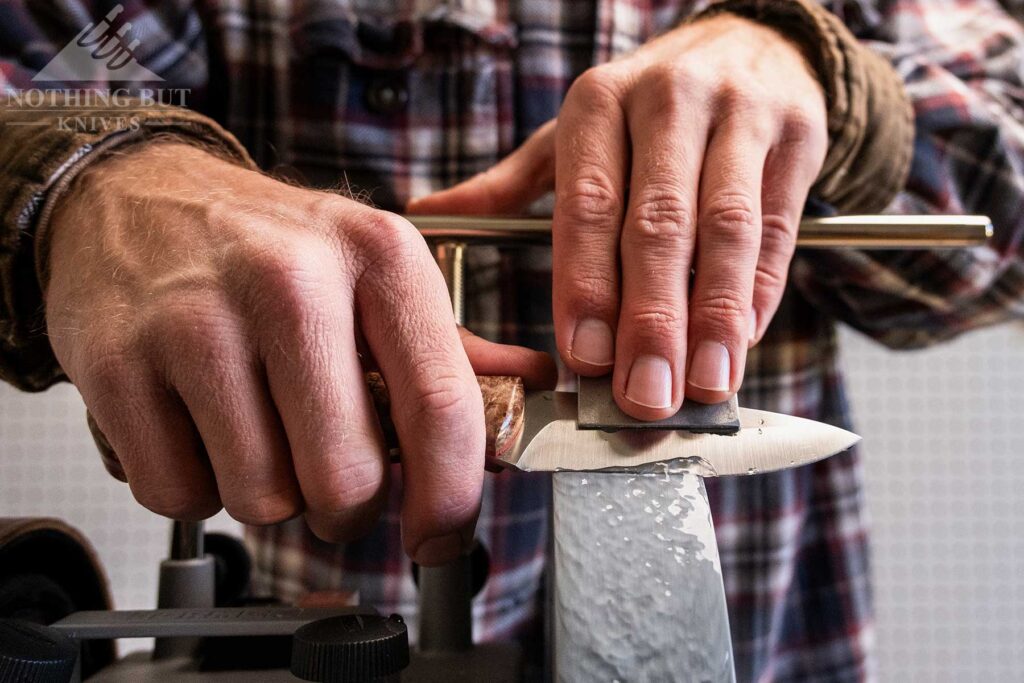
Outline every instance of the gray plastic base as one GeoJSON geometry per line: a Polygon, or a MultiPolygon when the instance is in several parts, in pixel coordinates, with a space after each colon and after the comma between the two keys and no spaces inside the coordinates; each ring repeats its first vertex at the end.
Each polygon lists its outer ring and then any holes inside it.
{"type": "MultiPolygon", "coordinates": [[[[212,608],[215,603],[215,563],[212,557],[206,556],[198,559],[178,560],[164,560],[160,566],[158,597],[158,608],[212,608]]],[[[199,642],[197,638],[178,638],[174,639],[157,639],[153,655],[154,659],[162,659],[183,656],[191,656],[196,652],[199,642]]]]}

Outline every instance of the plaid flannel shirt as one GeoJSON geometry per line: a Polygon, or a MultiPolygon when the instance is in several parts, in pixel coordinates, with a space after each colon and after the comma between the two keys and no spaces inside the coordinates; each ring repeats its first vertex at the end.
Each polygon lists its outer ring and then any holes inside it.
{"type": "MultiPolygon", "coordinates": [[[[348,184],[385,209],[485,170],[555,115],[569,83],[587,67],[628,51],[698,9],[690,0],[596,0],[585,2],[525,0],[308,0],[297,2],[266,0],[128,0],[125,14],[143,38],[136,54],[171,87],[192,89],[190,104],[232,131],[259,164],[320,187],[348,184]]],[[[788,293],[765,338],[750,352],[741,404],[850,426],[838,367],[834,321],[840,320],[894,348],[921,347],[975,327],[1024,315],[1024,45],[1019,2],[928,0],[838,0],[823,3],[901,75],[914,106],[916,133],[910,177],[889,212],[987,213],[997,228],[987,248],[949,252],[799,251],[793,263],[788,293]]],[[[861,468],[855,451],[812,465],[769,475],[708,481],[726,585],[739,680],[858,680],[871,677],[871,601],[861,468]]],[[[289,600],[309,590],[350,589],[383,611],[414,615],[416,593],[400,541],[397,482],[388,512],[370,537],[337,546],[315,540],[301,521],[250,531],[259,586],[289,600]]],[[[475,603],[476,633],[488,639],[535,632],[545,555],[548,490],[542,475],[488,476],[478,534],[491,553],[492,575],[475,603]]],[[[468,327],[490,338],[553,350],[550,305],[550,253],[540,248],[506,251],[478,249],[468,269],[468,327]]],[[[0,88],[22,88],[83,25],[107,13],[114,2],[0,0],[0,88]]],[[[17,290],[35,287],[24,274],[4,280],[5,317],[0,325],[0,377],[37,390],[60,378],[59,370],[18,374],[40,354],[19,356],[17,290]]],[[[28,208],[8,205],[27,216],[53,179],[41,178],[28,208]]],[[[10,261],[22,238],[13,230],[0,250],[10,261]]],[[[0,141],[15,133],[0,127],[0,141]]]]}

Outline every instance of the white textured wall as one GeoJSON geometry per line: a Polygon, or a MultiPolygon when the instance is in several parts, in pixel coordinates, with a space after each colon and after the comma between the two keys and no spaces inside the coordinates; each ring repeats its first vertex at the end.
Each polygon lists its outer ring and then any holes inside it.
{"type": "Polygon", "coordinates": [[[869,506],[873,519],[874,568],[881,668],[885,681],[1019,681],[1024,679],[1024,326],[1007,326],[968,335],[948,344],[920,352],[890,353],[852,333],[844,335],[845,366],[859,432],[864,437],[869,506]]]}
{"type": "MultiPolygon", "coordinates": [[[[1024,667],[1024,373],[1024,327],[1007,327],[972,335],[931,351],[898,354],[887,352],[851,333],[843,336],[847,373],[860,433],[865,437],[869,503],[873,517],[879,646],[883,677],[885,681],[1019,681],[1024,667]]],[[[63,517],[81,529],[96,544],[110,576],[118,608],[142,608],[154,604],[157,562],[167,550],[167,524],[135,505],[126,487],[108,478],[99,463],[85,427],[81,402],[73,388],[60,386],[42,395],[23,395],[0,385],[0,515],[46,515],[63,517]]],[[[231,521],[220,517],[215,527],[231,527],[231,521]]]]}

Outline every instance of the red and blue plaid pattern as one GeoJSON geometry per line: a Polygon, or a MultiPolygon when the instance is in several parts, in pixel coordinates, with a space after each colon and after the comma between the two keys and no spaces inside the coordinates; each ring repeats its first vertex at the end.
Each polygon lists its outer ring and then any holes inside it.
{"type": "MultiPolygon", "coordinates": [[[[220,121],[239,137],[263,167],[318,186],[354,188],[388,210],[489,167],[557,113],[564,91],[583,69],[631,49],[695,10],[701,3],[666,0],[295,0],[176,0],[164,2],[123,2],[140,37],[139,60],[166,79],[168,87],[193,88],[190,104],[220,121]],[[372,104],[382,86],[408,93],[408,105],[383,109],[372,104]]],[[[841,320],[895,348],[922,346],[979,326],[1024,315],[1024,43],[1019,2],[932,0],[838,0],[826,3],[862,39],[893,61],[915,104],[917,127],[912,177],[891,212],[984,212],[993,218],[997,234],[989,248],[940,253],[799,252],[793,266],[790,291],[767,336],[750,354],[742,404],[849,426],[848,411],[837,366],[834,321],[841,320]]],[[[841,681],[871,678],[871,601],[860,461],[854,452],[815,465],[759,477],[710,481],[708,487],[718,533],[740,681],[841,681]]],[[[416,593],[400,543],[396,483],[390,511],[370,537],[344,546],[317,542],[300,521],[250,532],[261,587],[289,599],[309,590],[348,588],[384,611],[414,615],[416,593]]],[[[492,576],[475,605],[478,637],[497,638],[523,634],[536,626],[546,546],[548,490],[544,477],[506,474],[488,477],[478,535],[491,552],[492,576]]],[[[537,248],[514,251],[477,250],[470,261],[468,326],[487,337],[552,350],[550,315],[550,254],[537,248]]],[[[0,88],[29,87],[31,77],[89,20],[106,14],[116,2],[0,0],[0,88]]]]}

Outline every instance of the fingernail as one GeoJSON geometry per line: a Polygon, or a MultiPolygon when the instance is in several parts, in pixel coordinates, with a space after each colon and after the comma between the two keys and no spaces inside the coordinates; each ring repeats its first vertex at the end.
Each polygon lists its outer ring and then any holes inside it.
{"type": "Polygon", "coordinates": [[[758,322],[756,309],[751,308],[748,317],[748,341],[754,341],[757,333],[757,324],[758,322]]]}
{"type": "Polygon", "coordinates": [[[458,533],[453,533],[448,535],[429,539],[423,542],[417,547],[413,558],[416,563],[425,566],[435,566],[451,562],[463,551],[463,537],[458,533]]]}
{"type": "Polygon", "coordinates": [[[570,354],[575,360],[597,366],[608,366],[614,363],[614,340],[612,331],[609,325],[599,319],[588,318],[578,322],[573,336],[570,354]]]}
{"type": "Polygon", "coordinates": [[[693,355],[688,375],[688,383],[696,387],[711,391],[728,391],[730,383],[730,358],[728,350],[725,346],[719,343],[708,341],[701,341],[693,355]]]}
{"type": "Polygon", "coordinates": [[[636,404],[651,408],[661,409],[670,407],[672,403],[672,375],[670,363],[664,358],[652,355],[642,355],[635,360],[630,371],[626,389],[626,398],[636,404]]]}

